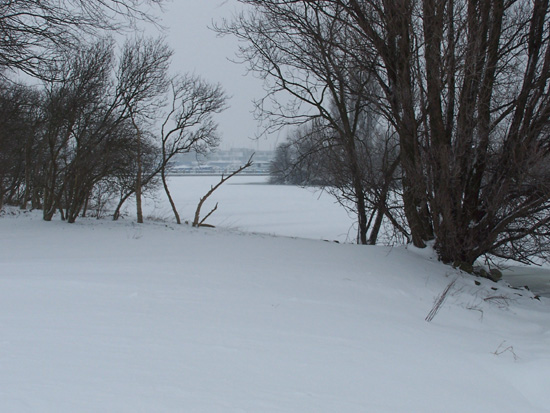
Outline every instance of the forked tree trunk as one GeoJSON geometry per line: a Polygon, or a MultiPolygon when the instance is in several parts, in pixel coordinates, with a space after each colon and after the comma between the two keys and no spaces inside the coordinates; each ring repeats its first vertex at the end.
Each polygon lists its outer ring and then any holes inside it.
{"type": "Polygon", "coordinates": [[[116,221],[120,218],[121,213],[121,209],[124,204],[127,200],[133,193],[133,191],[121,196],[121,197],[117,206],[113,214],[113,220],[116,221]]]}
{"type": "Polygon", "coordinates": [[[204,224],[205,220],[217,209],[218,203],[201,221],[200,214],[203,204],[213,192],[229,179],[234,176],[241,172],[252,165],[252,159],[254,155],[253,153],[247,162],[235,171],[227,176],[222,176],[220,182],[211,188],[200,200],[197,206],[193,222],[193,227],[207,226],[209,225],[204,224]]]}

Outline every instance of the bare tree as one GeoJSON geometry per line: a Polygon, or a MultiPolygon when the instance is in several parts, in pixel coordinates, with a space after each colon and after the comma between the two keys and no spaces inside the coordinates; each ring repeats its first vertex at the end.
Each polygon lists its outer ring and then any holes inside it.
{"type": "MultiPolygon", "coordinates": [[[[135,128],[130,124],[130,138],[123,156],[124,165],[122,163],[119,172],[113,175],[111,181],[116,190],[117,198],[116,206],[113,213],[113,220],[118,220],[122,212],[122,208],[127,200],[134,196],[137,188],[136,182],[137,178],[137,141],[135,138],[135,128]]],[[[141,189],[142,193],[158,190],[158,177],[160,171],[160,167],[162,163],[159,148],[154,141],[154,136],[148,134],[146,139],[140,143],[141,175],[141,189]]]]}
{"type": "Polygon", "coordinates": [[[358,222],[358,243],[367,244],[369,224],[367,216],[368,201],[363,182],[364,170],[360,153],[370,148],[361,141],[368,140],[374,129],[371,125],[365,127],[375,110],[371,102],[376,99],[378,92],[373,81],[374,68],[359,64],[354,51],[342,46],[355,32],[337,16],[328,15],[313,2],[299,1],[273,1],[242,1],[255,7],[250,13],[243,13],[230,22],[225,22],[217,28],[219,32],[233,35],[244,42],[239,52],[239,58],[248,64],[250,70],[257,72],[265,79],[266,97],[257,103],[259,118],[268,122],[267,130],[289,125],[299,125],[315,121],[322,138],[313,148],[332,148],[332,165],[339,170],[342,184],[337,187],[346,189],[341,194],[353,203],[358,222]]]}
{"type": "Polygon", "coordinates": [[[45,82],[45,95],[43,109],[44,127],[41,139],[46,153],[44,165],[43,195],[44,220],[51,220],[55,211],[66,207],[72,221],[77,214],[81,203],[83,187],[89,186],[88,192],[94,183],[86,183],[84,179],[86,169],[95,167],[96,162],[88,158],[106,136],[114,121],[109,105],[105,103],[105,95],[109,93],[110,74],[112,67],[112,41],[106,40],[76,50],[50,70],[55,73],[52,77],[60,80],[45,82]]]}
{"type": "Polygon", "coordinates": [[[328,0],[313,2],[320,12],[346,23],[362,39],[354,44],[346,44],[346,48],[353,48],[359,54],[376,51],[379,84],[384,93],[383,99],[389,120],[395,128],[400,140],[405,210],[414,244],[420,247],[435,236],[435,246],[443,262],[471,262],[486,253],[527,262],[533,257],[547,257],[550,228],[550,172],[548,166],[550,142],[548,136],[550,116],[550,13],[548,0],[523,1],[423,0],[328,0]]]}
{"type": "MultiPolygon", "coordinates": [[[[284,143],[278,146],[275,158],[271,165],[272,182],[321,187],[335,197],[340,204],[351,213],[357,215],[357,206],[353,176],[353,171],[349,168],[348,159],[344,146],[331,127],[317,121],[306,125],[293,132],[284,143]]],[[[356,154],[359,160],[361,185],[365,200],[366,218],[363,232],[368,234],[366,244],[376,245],[383,226],[384,242],[394,242],[393,238],[408,239],[406,225],[400,217],[401,204],[398,197],[400,186],[397,177],[399,169],[399,150],[396,137],[391,132],[384,132],[379,128],[371,130],[367,122],[362,122],[355,135],[356,154]]]]}
{"type": "MultiPolygon", "coordinates": [[[[550,123],[550,9],[548,0],[523,1],[427,0],[279,0],[275,1],[241,0],[255,7],[250,16],[238,18],[222,29],[246,41],[241,51],[245,61],[272,81],[269,97],[282,90],[288,91],[301,102],[319,106],[326,91],[330,90],[330,82],[314,83],[316,66],[309,51],[321,49],[328,51],[323,62],[336,62],[342,54],[351,58],[346,63],[330,67],[330,74],[343,73],[340,68],[356,67],[359,73],[369,73],[381,92],[376,98],[378,109],[398,135],[403,207],[412,241],[419,248],[434,239],[440,260],[451,263],[472,263],[484,253],[528,262],[534,257],[548,258],[550,227],[549,127],[550,123]],[[303,32],[309,32],[321,21],[329,22],[307,42],[301,42],[303,32]],[[313,70],[295,71],[295,60],[313,70]],[[338,37],[329,36],[332,28],[337,28],[338,37]],[[279,47],[271,38],[282,42],[279,47]]],[[[281,109],[300,109],[276,104],[264,114],[281,118],[281,109]]]]}
{"type": "Polygon", "coordinates": [[[220,85],[212,85],[197,76],[191,75],[168,77],[168,67],[172,53],[162,39],[149,39],[140,37],[125,43],[117,75],[117,96],[122,104],[124,113],[135,129],[136,161],[135,180],[129,180],[125,176],[120,180],[121,196],[114,214],[114,220],[119,217],[122,204],[135,193],[138,223],[143,222],[142,201],[142,191],[144,187],[153,183],[159,173],[177,222],[182,223],[168,186],[167,173],[171,160],[178,154],[191,151],[206,152],[218,144],[217,126],[211,116],[225,109],[226,96],[220,85]],[[157,137],[160,155],[157,159],[152,159],[152,145],[156,145],[157,137]],[[154,136],[157,121],[161,124],[159,136],[154,136]],[[147,168],[144,168],[144,148],[147,148],[147,168]],[[152,137],[148,143],[145,137],[152,137]]]}
{"type": "Polygon", "coordinates": [[[307,142],[303,137],[302,127],[290,133],[284,142],[280,143],[275,150],[275,154],[270,164],[269,169],[270,177],[269,182],[272,184],[284,184],[304,186],[312,186],[328,184],[323,178],[323,171],[319,166],[322,161],[318,150],[313,150],[307,146],[307,142]]]}
{"type": "Polygon", "coordinates": [[[173,211],[177,223],[181,225],[181,220],[174,201],[169,190],[166,176],[170,161],[178,154],[190,152],[192,150],[198,153],[204,153],[218,145],[217,125],[211,116],[222,111],[226,108],[226,96],[220,84],[212,85],[197,76],[186,75],[174,78],[171,82],[171,103],[168,107],[161,129],[162,160],[159,168],[164,189],[173,211]]]}
{"type": "Polygon", "coordinates": [[[41,94],[35,89],[24,85],[20,85],[9,82],[0,82],[0,205],[4,202],[13,205],[18,204],[21,208],[25,208],[32,187],[31,178],[33,167],[33,161],[39,157],[36,153],[37,140],[36,136],[41,125],[41,119],[39,111],[41,103],[41,94]]]}
{"type": "Polygon", "coordinates": [[[146,135],[144,132],[151,120],[155,118],[163,103],[163,99],[169,85],[168,70],[171,57],[173,53],[162,38],[155,39],[142,37],[127,41],[124,46],[117,75],[117,93],[136,132],[136,164],[137,168],[136,173],[135,191],[138,223],[143,223],[142,200],[142,174],[143,170],[142,161],[142,143],[146,135]]]}
{"type": "Polygon", "coordinates": [[[120,197],[113,216],[119,218],[123,203],[132,196],[136,196],[138,222],[143,222],[142,201],[143,191],[153,188],[161,178],[179,223],[179,216],[168,188],[166,173],[174,156],[191,150],[205,152],[216,146],[219,140],[213,115],[225,109],[226,96],[220,85],[212,85],[194,75],[168,77],[168,67],[172,53],[162,39],[137,37],[126,42],[117,61],[114,57],[114,43],[109,37],[90,44],[84,44],[64,53],[63,58],[52,63],[43,75],[43,93],[4,81],[0,85],[0,116],[3,122],[0,126],[0,158],[4,161],[0,165],[0,205],[5,199],[25,206],[30,196],[34,206],[43,208],[44,219],[50,221],[57,211],[65,221],[75,222],[80,213],[85,214],[93,198],[98,199],[98,210],[104,207],[107,195],[120,197]],[[105,191],[106,182],[112,185],[112,190],[105,191]]]}
{"type": "MultiPolygon", "coordinates": [[[[100,35],[106,31],[119,30],[133,24],[137,19],[152,21],[152,17],[148,13],[150,7],[154,5],[161,6],[164,0],[19,0],[0,2],[0,31],[2,38],[0,45],[0,70],[22,71],[34,77],[41,78],[54,73],[42,71],[44,67],[58,60],[64,53],[73,48],[82,46],[83,40],[100,35]]],[[[0,71],[0,76],[4,74],[0,71]]]]}
{"type": "MultiPolygon", "coordinates": [[[[44,220],[51,220],[56,210],[69,222],[74,222],[81,211],[85,210],[88,202],[97,185],[107,180],[119,184],[123,201],[136,192],[154,181],[153,177],[159,172],[159,149],[150,144],[152,140],[147,128],[138,128],[139,139],[136,139],[136,126],[147,125],[148,117],[155,115],[154,105],[143,108],[150,99],[147,90],[149,78],[145,76],[135,80],[141,74],[129,73],[127,78],[114,79],[113,42],[107,39],[74,51],[52,69],[57,72],[46,81],[43,102],[41,106],[41,128],[37,137],[39,148],[34,162],[42,170],[34,179],[32,186],[42,188],[41,192],[44,220]],[[123,80],[134,89],[120,87],[123,80]],[[132,185],[131,190],[125,187],[122,182],[132,185]],[[138,175],[141,182],[137,186],[138,175]],[[127,93],[134,92],[131,98],[127,93]]],[[[138,62],[138,67],[132,67],[133,71],[149,70],[138,62]]]]}

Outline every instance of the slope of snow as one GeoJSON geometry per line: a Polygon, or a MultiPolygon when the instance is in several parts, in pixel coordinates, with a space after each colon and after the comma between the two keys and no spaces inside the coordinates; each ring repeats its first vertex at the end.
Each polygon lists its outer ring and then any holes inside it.
{"type": "Polygon", "coordinates": [[[461,275],[427,257],[405,248],[364,247],[309,240],[245,234],[222,229],[206,230],[153,222],[139,226],[128,222],[82,220],[73,225],[43,222],[36,213],[0,217],[0,412],[474,412],[550,412],[550,300],[536,301],[524,292],[461,275]],[[458,279],[432,323],[424,321],[436,298],[451,280],[458,279]]]}
{"type": "MultiPolygon", "coordinates": [[[[550,299],[535,300],[531,293],[467,276],[439,264],[429,252],[403,248],[368,247],[246,233],[239,230],[330,239],[344,237],[350,218],[325,195],[312,207],[311,198],[320,195],[300,188],[276,187],[255,188],[253,196],[247,189],[248,177],[238,185],[222,187],[213,201],[221,201],[213,223],[234,229],[197,229],[160,222],[137,225],[128,220],[117,222],[82,219],[75,224],[41,221],[39,213],[5,214],[0,219],[0,412],[467,412],[550,412],[550,299]],[[424,320],[447,284],[457,279],[432,323],[424,320]]],[[[190,216],[205,187],[201,180],[177,181],[182,187],[174,191],[186,218],[190,216]]],[[[170,216],[165,204],[149,204],[149,214],[170,216]]]]}
{"type": "MultiPolygon", "coordinates": [[[[205,216],[218,202],[218,209],[206,222],[218,226],[256,233],[354,243],[357,234],[356,219],[351,215],[328,193],[317,188],[306,188],[284,185],[267,185],[268,177],[243,175],[234,177],[221,187],[204,203],[201,216],[205,216]]],[[[198,201],[211,187],[219,182],[220,176],[171,176],[168,183],[182,219],[192,221],[198,201]]],[[[515,263],[505,262],[503,272],[505,281],[513,286],[522,287],[526,286],[536,294],[550,298],[550,267],[520,266],[515,263]]],[[[157,190],[154,199],[148,199],[145,205],[145,211],[149,218],[175,222],[171,208],[163,190],[157,190]]],[[[135,206],[130,201],[125,210],[130,219],[135,216],[135,206]]],[[[379,243],[388,243],[381,233],[379,243]]]]}

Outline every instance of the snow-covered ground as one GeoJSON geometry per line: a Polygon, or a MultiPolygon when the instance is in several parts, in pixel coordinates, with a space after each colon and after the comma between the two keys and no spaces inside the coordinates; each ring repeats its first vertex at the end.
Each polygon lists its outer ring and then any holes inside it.
{"type": "MultiPolygon", "coordinates": [[[[436,261],[428,252],[400,247],[370,247],[250,233],[245,231],[263,232],[249,222],[273,216],[277,204],[291,205],[296,211],[301,194],[286,200],[255,194],[250,202],[267,203],[255,218],[250,211],[238,217],[228,217],[232,202],[220,195],[217,218],[229,225],[214,229],[198,229],[156,221],[137,226],[130,218],[120,221],[83,219],[72,225],[57,221],[44,223],[37,212],[0,217],[0,412],[471,412],[550,412],[550,299],[534,300],[532,294],[458,273],[436,261]],[[456,278],[454,285],[432,323],[425,322],[437,296],[456,278]]],[[[281,228],[299,228],[311,239],[302,217],[294,222],[282,213],[278,221],[265,222],[268,233],[288,235],[281,228]]],[[[227,186],[227,191],[243,191],[239,199],[248,200],[245,187],[227,186]]],[[[320,238],[335,239],[340,230],[323,232],[320,238]]],[[[318,212],[320,228],[332,213],[318,212]]]]}
{"type": "MultiPolygon", "coordinates": [[[[349,215],[328,193],[315,188],[303,188],[292,186],[266,185],[268,178],[260,176],[236,176],[217,190],[205,204],[202,210],[202,217],[206,214],[219,202],[218,208],[207,222],[220,227],[238,229],[249,232],[322,240],[336,240],[340,242],[355,242],[358,228],[354,225],[354,217],[349,215]]],[[[192,220],[198,201],[221,178],[214,176],[172,176],[170,180],[170,187],[178,209],[183,219],[192,220]]],[[[534,293],[550,298],[550,267],[522,266],[507,264],[504,273],[505,281],[516,287],[528,286],[534,293]]],[[[164,192],[160,190],[146,204],[146,213],[152,218],[174,221],[173,214],[164,192]]],[[[126,209],[130,220],[135,216],[135,208],[130,202],[126,209]]]]}

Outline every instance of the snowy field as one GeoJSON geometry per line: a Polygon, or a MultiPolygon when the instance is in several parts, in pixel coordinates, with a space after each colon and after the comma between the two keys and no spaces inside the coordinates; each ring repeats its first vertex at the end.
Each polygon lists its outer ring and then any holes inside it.
{"type": "MultiPolygon", "coordinates": [[[[550,412],[550,299],[534,299],[531,293],[461,274],[436,262],[430,253],[402,247],[365,247],[321,241],[314,238],[345,240],[352,220],[322,194],[318,210],[304,201],[320,194],[297,188],[274,187],[228,185],[214,196],[220,207],[210,221],[217,229],[197,229],[154,220],[138,226],[129,218],[119,221],[83,219],[72,225],[58,221],[43,223],[38,213],[6,213],[0,219],[0,412],[499,412],[550,412]],[[456,278],[445,302],[431,323],[424,321],[438,295],[456,278]]],[[[183,216],[189,220],[205,188],[186,184],[184,192],[175,195],[183,216]]],[[[148,215],[171,217],[161,202],[148,205],[148,215]]]]}

